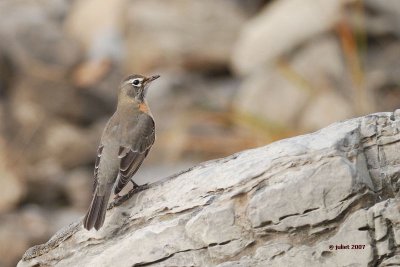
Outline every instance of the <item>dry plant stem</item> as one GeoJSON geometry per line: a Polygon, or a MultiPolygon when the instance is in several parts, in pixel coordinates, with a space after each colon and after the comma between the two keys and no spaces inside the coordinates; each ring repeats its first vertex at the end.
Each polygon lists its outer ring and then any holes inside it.
{"type": "Polygon", "coordinates": [[[336,28],[341,44],[346,62],[348,68],[350,72],[350,76],[353,86],[355,92],[354,98],[356,109],[357,114],[363,114],[367,112],[369,106],[365,88],[364,75],[358,50],[359,50],[354,34],[348,23],[344,17],[341,22],[339,22],[336,28]]]}

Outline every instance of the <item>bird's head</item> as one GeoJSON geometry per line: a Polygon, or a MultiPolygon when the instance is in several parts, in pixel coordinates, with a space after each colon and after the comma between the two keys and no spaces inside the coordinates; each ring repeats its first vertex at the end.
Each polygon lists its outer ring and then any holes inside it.
{"type": "Polygon", "coordinates": [[[151,82],[155,80],[161,76],[159,75],[155,75],[148,77],[136,74],[133,74],[124,79],[121,83],[120,86],[119,96],[132,98],[140,102],[143,102],[149,86],[151,82]]]}

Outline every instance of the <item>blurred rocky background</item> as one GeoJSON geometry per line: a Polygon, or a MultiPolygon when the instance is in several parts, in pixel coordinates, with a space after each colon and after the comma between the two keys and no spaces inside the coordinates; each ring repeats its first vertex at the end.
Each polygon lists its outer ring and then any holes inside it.
{"type": "Polygon", "coordinates": [[[0,0],[0,266],[14,266],[28,247],[45,241],[58,229],[83,216],[91,196],[92,172],[98,141],[105,123],[114,110],[118,83],[129,73],[158,74],[162,76],[149,90],[148,99],[157,123],[157,141],[135,180],[141,183],[155,181],[184,168],[208,159],[225,156],[241,150],[266,144],[286,137],[316,130],[335,121],[377,111],[391,111],[400,106],[400,2],[396,0],[355,0],[337,1],[315,0],[235,0],[113,0],[0,0]]]}

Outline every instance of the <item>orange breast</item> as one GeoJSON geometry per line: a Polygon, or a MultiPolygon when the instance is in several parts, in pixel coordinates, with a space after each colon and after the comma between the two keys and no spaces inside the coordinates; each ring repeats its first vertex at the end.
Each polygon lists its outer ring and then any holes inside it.
{"type": "Polygon", "coordinates": [[[147,105],[145,103],[141,103],[140,105],[139,103],[139,110],[145,113],[149,113],[149,109],[147,105]]]}

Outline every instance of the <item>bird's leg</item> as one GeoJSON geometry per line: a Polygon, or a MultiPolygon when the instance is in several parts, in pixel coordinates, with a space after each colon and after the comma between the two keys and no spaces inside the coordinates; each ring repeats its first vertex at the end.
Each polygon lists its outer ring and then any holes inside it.
{"type": "MultiPolygon", "coordinates": [[[[118,192],[118,194],[115,194],[114,197],[114,202],[118,202],[118,198],[119,200],[122,196],[126,196],[124,195],[121,196],[118,192]]],[[[130,180],[130,181],[131,182],[133,186],[132,190],[133,189],[141,187],[137,184],[131,179],[130,180]]],[[[128,193],[129,195],[129,192],[128,193]]]]}
{"type": "Polygon", "coordinates": [[[133,189],[139,187],[141,187],[137,184],[131,179],[130,182],[132,183],[133,187],[133,189]]]}
{"type": "Polygon", "coordinates": [[[126,194],[114,199],[114,201],[109,204],[108,209],[108,210],[113,208],[114,207],[119,206],[129,199],[135,194],[141,191],[145,190],[149,188],[149,184],[138,185],[134,182],[131,180],[132,184],[133,182],[134,187],[127,193],[126,194]]]}

